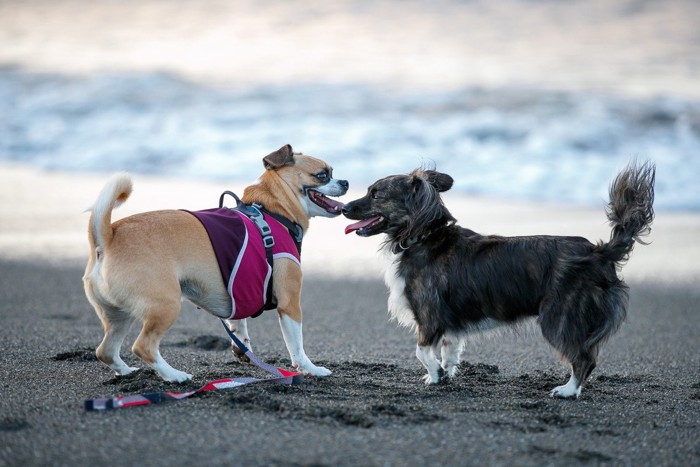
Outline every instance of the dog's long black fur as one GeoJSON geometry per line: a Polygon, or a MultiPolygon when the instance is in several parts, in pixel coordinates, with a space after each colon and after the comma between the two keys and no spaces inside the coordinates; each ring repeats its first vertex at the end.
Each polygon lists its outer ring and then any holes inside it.
{"type": "MultiPolygon", "coordinates": [[[[617,275],[617,271],[629,257],[635,243],[649,232],[653,217],[655,166],[648,162],[643,164],[632,163],[620,173],[611,185],[607,216],[612,227],[610,241],[593,244],[581,237],[543,236],[506,237],[480,234],[458,226],[438,194],[449,189],[453,181],[449,175],[429,170],[419,169],[410,174],[386,177],[371,185],[366,196],[345,205],[344,213],[348,218],[362,221],[349,228],[364,236],[386,233],[386,245],[393,253],[397,277],[405,284],[402,292],[413,316],[418,334],[418,356],[429,371],[428,381],[437,382],[421,354],[421,349],[430,349],[431,356],[442,339],[444,345],[488,324],[513,323],[530,316],[537,316],[543,335],[573,370],[568,385],[555,388],[553,395],[564,397],[579,396],[582,385],[595,367],[600,345],[616,331],[625,318],[628,301],[628,287],[617,275]]],[[[443,358],[442,367],[450,375],[455,372],[443,358]]]]}

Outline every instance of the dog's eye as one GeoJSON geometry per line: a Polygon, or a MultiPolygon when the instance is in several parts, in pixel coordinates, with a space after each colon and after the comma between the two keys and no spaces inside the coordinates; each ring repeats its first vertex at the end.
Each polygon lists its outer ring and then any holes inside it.
{"type": "Polygon", "coordinates": [[[373,199],[379,199],[380,197],[378,191],[379,190],[373,189],[370,192],[370,197],[373,199]]]}
{"type": "Polygon", "coordinates": [[[323,171],[316,174],[315,175],[315,176],[319,181],[324,182],[328,180],[329,176],[328,172],[324,171],[323,171]]]}

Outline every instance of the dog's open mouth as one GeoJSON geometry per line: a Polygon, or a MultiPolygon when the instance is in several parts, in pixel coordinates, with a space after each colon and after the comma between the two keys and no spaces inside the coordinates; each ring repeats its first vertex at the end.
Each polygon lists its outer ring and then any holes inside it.
{"type": "Polygon", "coordinates": [[[372,229],[380,224],[384,220],[384,216],[375,216],[370,218],[359,221],[350,225],[346,226],[345,230],[345,234],[348,234],[354,231],[361,236],[367,236],[371,234],[372,229]]]}
{"type": "Polygon", "coordinates": [[[308,189],[307,192],[309,198],[313,203],[317,205],[331,214],[337,215],[341,214],[341,211],[344,205],[343,203],[332,199],[317,191],[312,189],[308,189]]]}

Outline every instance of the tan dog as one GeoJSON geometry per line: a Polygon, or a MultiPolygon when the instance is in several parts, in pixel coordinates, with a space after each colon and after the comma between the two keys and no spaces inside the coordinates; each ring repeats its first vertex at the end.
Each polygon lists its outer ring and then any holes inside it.
{"type": "MultiPolygon", "coordinates": [[[[132,347],[132,352],[159,374],[164,380],[181,382],[191,379],[191,375],[173,368],[164,360],[159,351],[160,340],[175,322],[180,312],[182,296],[214,315],[223,319],[231,316],[232,302],[207,231],[197,217],[186,211],[168,210],[145,212],[111,223],[111,211],[129,198],[132,188],[131,178],[125,174],[117,174],[106,184],[93,207],[89,225],[90,256],[83,279],[86,295],[102,322],[105,335],[96,352],[97,358],[121,376],[137,369],[126,365],[120,356],[120,347],[135,317],[143,322],[143,327],[132,347]]],[[[332,169],[327,163],[316,158],[292,152],[291,146],[287,145],[262,159],[266,169],[257,183],[246,188],[242,198],[246,204],[257,203],[263,205],[269,212],[283,216],[297,224],[306,232],[311,216],[333,217],[339,215],[343,204],[325,197],[344,195],[349,187],[347,181],[332,179],[332,169]]],[[[332,373],[325,368],[314,366],[303,350],[301,297],[302,273],[298,262],[283,257],[274,259],[272,279],[282,333],[294,367],[307,374],[325,376],[332,373]]],[[[228,320],[229,326],[247,346],[250,342],[245,319],[236,321],[228,320]]]]}

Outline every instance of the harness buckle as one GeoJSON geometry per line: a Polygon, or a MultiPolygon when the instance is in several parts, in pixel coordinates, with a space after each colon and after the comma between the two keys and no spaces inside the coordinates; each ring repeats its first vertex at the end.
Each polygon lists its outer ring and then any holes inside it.
{"type": "Polygon", "coordinates": [[[274,238],[270,235],[266,235],[268,236],[263,236],[263,241],[265,248],[271,248],[273,247],[275,243],[274,238]]]}
{"type": "Polygon", "coordinates": [[[253,204],[245,206],[245,210],[248,215],[251,219],[256,218],[262,217],[262,213],[260,210],[260,206],[255,203],[253,203],[253,204]]]}
{"type": "Polygon", "coordinates": [[[266,222],[263,224],[259,224],[258,226],[263,236],[270,236],[272,232],[271,233],[271,229],[267,223],[266,222]]]}

